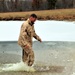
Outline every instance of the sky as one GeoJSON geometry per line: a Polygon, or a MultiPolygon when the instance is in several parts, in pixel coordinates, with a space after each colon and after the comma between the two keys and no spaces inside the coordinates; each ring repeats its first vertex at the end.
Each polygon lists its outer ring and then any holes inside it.
{"type": "MultiPolygon", "coordinates": [[[[42,41],[71,41],[75,42],[75,22],[61,21],[55,21],[51,20],[43,21],[39,21],[37,20],[34,25],[35,29],[35,30],[38,36],[39,35],[41,37],[42,41]]],[[[22,24],[24,21],[0,21],[0,41],[17,41],[19,36],[20,30],[20,28],[22,24]]],[[[35,41],[35,39],[32,40],[35,41]]]]}

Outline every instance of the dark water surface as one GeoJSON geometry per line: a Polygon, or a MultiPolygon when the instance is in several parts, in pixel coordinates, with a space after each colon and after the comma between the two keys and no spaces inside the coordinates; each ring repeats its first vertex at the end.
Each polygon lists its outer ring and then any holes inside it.
{"type": "Polygon", "coordinates": [[[24,65],[19,61],[21,61],[22,53],[21,47],[18,45],[16,41],[11,42],[7,41],[9,42],[0,42],[0,68],[1,66],[0,70],[2,70],[2,68],[3,68],[7,69],[9,66],[10,63],[12,67],[12,69],[16,69],[14,68],[18,69],[20,66],[20,70],[15,72],[16,71],[11,70],[10,72],[10,70],[6,71],[6,70],[2,72],[0,72],[0,75],[39,75],[37,74],[42,75],[74,75],[75,69],[75,42],[62,42],[58,41],[60,42],[56,41],[44,41],[41,43],[40,43],[36,41],[33,42],[33,48],[35,55],[35,62],[33,67],[35,67],[33,68],[37,70],[35,72],[23,71],[23,69],[21,65],[24,65]],[[6,66],[7,64],[7,68],[5,68],[6,66]],[[16,66],[17,64],[18,66],[18,67],[16,66]]]}

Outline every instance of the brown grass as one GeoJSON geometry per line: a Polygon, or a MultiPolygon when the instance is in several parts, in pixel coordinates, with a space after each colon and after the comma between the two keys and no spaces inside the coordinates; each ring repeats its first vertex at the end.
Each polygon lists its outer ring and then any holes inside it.
{"type": "Polygon", "coordinates": [[[4,13],[0,13],[0,20],[26,20],[29,16],[30,14],[34,13],[38,16],[38,20],[68,20],[75,21],[75,9],[58,9],[56,10],[47,10],[35,11],[21,12],[10,12],[4,13]]]}

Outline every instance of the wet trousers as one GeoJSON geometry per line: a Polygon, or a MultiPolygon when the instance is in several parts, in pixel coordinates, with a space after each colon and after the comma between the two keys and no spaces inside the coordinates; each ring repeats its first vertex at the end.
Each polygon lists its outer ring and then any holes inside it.
{"type": "Polygon", "coordinates": [[[22,46],[23,51],[22,52],[22,58],[23,62],[25,62],[28,66],[32,66],[34,62],[34,53],[32,49],[32,47],[27,48],[27,49],[23,47],[22,46]]]}

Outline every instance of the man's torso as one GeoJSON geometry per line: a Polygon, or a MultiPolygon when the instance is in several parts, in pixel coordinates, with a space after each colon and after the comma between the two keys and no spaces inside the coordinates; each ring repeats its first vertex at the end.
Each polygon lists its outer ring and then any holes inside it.
{"type": "Polygon", "coordinates": [[[29,20],[26,21],[22,24],[20,34],[18,42],[20,45],[26,45],[23,43],[26,43],[30,45],[32,45],[32,40],[34,33],[34,26],[32,24],[31,26],[29,20]]]}

